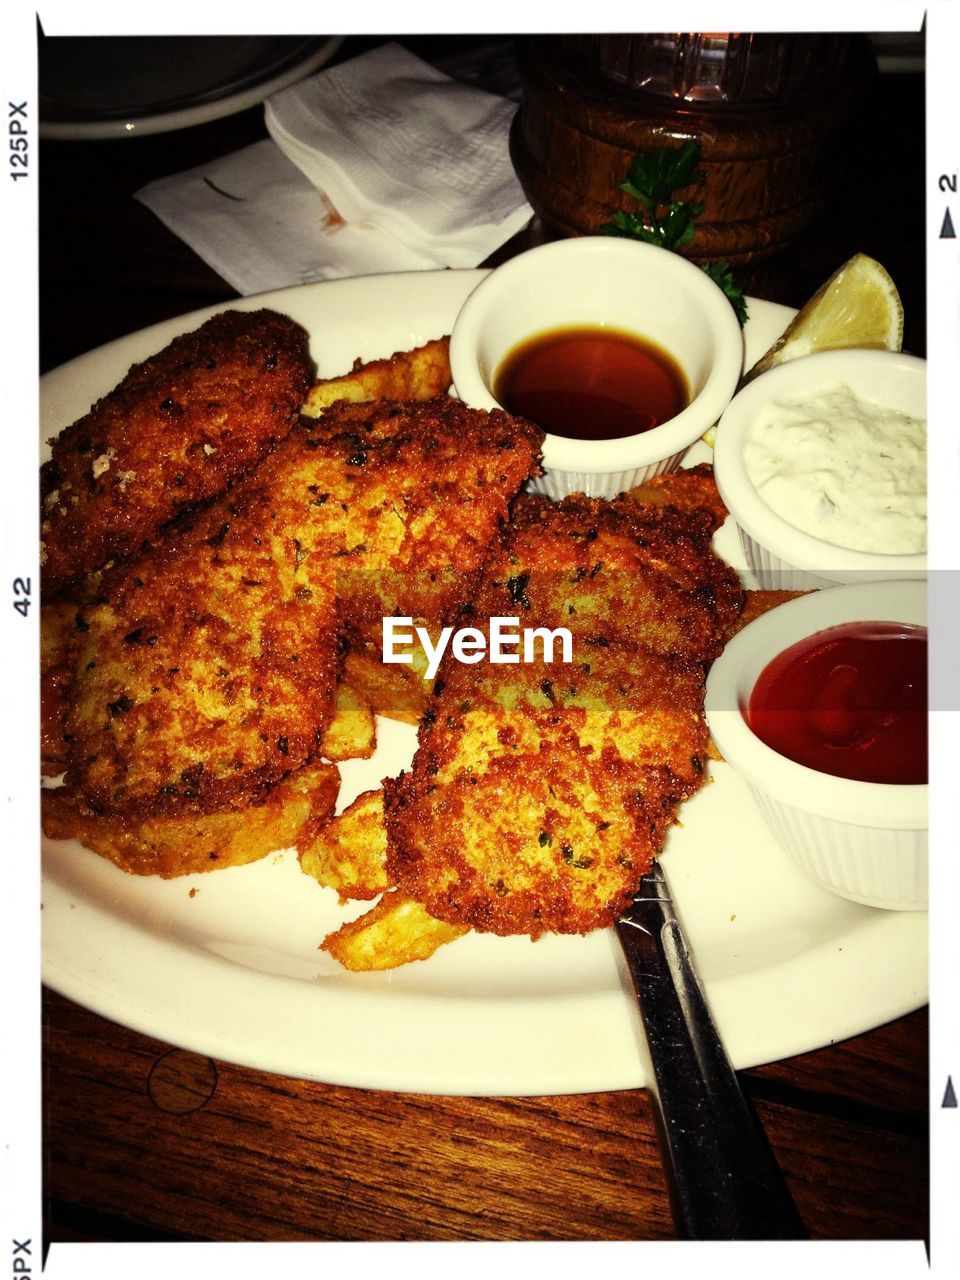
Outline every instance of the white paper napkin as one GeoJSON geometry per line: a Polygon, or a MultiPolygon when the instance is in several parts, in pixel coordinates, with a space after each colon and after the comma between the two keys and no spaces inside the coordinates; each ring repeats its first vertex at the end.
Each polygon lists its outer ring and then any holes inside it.
{"type": "Polygon", "coordinates": [[[453,80],[396,44],[388,44],[282,91],[267,101],[266,124],[273,139],[351,225],[368,225],[414,250],[429,253],[445,266],[471,267],[522,226],[531,214],[509,160],[508,135],[516,104],[453,80]]]}
{"type": "Polygon", "coordinates": [[[267,100],[266,119],[271,138],[222,159],[146,186],[136,196],[244,296],[297,283],[378,272],[476,266],[527,223],[532,213],[510,163],[507,135],[516,104],[448,78],[398,45],[392,43],[323,72],[267,100]]]}

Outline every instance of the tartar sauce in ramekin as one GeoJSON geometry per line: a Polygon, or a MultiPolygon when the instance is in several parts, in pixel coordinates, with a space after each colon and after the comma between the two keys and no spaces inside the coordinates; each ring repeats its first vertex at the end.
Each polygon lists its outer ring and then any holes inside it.
{"type": "Polygon", "coordinates": [[[749,479],[770,508],[798,529],[841,547],[883,554],[914,554],[926,551],[926,420],[859,399],[848,387],[838,384],[811,397],[770,401],[761,409],[744,445],[743,460],[749,479]]]}

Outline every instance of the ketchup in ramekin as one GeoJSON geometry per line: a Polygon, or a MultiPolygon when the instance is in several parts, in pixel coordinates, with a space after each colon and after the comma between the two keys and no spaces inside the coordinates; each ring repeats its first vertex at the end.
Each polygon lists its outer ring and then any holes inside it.
{"type": "Polygon", "coordinates": [[[891,784],[923,784],[927,783],[927,628],[895,622],[872,621],[843,624],[822,630],[788,647],[764,668],[754,685],[747,710],[748,727],[764,742],[784,757],[821,772],[858,781],[891,784]]]}

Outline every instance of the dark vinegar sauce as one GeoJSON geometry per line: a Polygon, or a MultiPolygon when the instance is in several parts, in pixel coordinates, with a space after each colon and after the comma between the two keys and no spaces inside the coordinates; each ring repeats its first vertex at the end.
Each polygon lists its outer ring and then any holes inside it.
{"type": "Polygon", "coordinates": [[[927,635],[925,627],[889,622],[847,624],[826,629],[789,647],[762,670],[749,700],[747,720],[752,732],[778,753],[821,772],[860,781],[893,784],[927,783],[927,635]]]}
{"type": "Polygon", "coordinates": [[[511,413],[530,419],[550,434],[577,439],[611,439],[642,433],[676,416],[691,402],[686,377],[674,359],[665,351],[642,338],[620,330],[589,326],[558,329],[539,334],[521,343],[508,354],[496,372],[493,391],[498,402],[511,413]]]}

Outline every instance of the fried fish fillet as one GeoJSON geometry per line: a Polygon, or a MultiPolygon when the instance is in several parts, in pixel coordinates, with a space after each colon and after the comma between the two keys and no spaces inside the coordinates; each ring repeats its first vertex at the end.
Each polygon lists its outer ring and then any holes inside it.
{"type": "Polygon", "coordinates": [[[141,816],[203,811],[250,801],[311,759],[332,712],[337,675],[335,585],[325,565],[337,548],[336,530],[319,521],[308,532],[301,501],[263,478],[243,485],[192,520],[102,580],[102,597],[81,609],[65,728],[69,752],[68,779],[96,811],[141,816]]]}
{"type": "Polygon", "coordinates": [[[545,681],[542,668],[522,667],[508,677],[492,666],[472,680],[463,668],[453,673],[436,707],[437,719],[424,734],[413,771],[385,784],[389,880],[438,919],[500,934],[584,933],[612,922],[662,844],[679,804],[701,786],[709,741],[701,718],[702,674],[697,665],[612,644],[592,660],[590,675],[565,665],[545,681]]]}
{"type": "MultiPolygon", "coordinates": [[[[440,668],[412,770],[383,784],[385,839],[376,842],[368,828],[377,814],[374,800],[363,799],[367,841],[384,848],[384,883],[394,888],[397,903],[418,902],[429,920],[503,934],[580,933],[609,924],[626,903],[675,821],[678,806],[701,787],[710,744],[702,708],[705,663],[716,655],[743,602],[736,576],[710,550],[710,538],[724,514],[694,496],[705,477],[672,480],[674,501],[641,506],[627,498],[606,502],[572,496],[555,505],[541,498],[520,498],[498,556],[489,562],[468,622],[483,631],[489,617],[517,617],[523,627],[571,630],[572,653],[568,662],[466,666],[449,657],[440,668]]],[[[324,941],[324,947],[344,964],[386,966],[383,919],[368,938],[361,918],[324,941]]],[[[340,861],[355,864],[343,851],[351,829],[339,826],[310,851],[329,876],[340,861]]],[[[422,948],[399,947],[395,964],[448,939],[427,928],[422,948]]],[[[377,909],[392,920],[389,895],[377,909]]],[[[376,886],[375,870],[367,867],[364,879],[376,886]]]]}
{"type": "MultiPolygon", "coordinates": [[[[336,405],[317,420],[306,418],[256,469],[228,492],[154,540],[148,550],[103,577],[100,598],[80,611],[65,729],[69,745],[68,783],[91,812],[128,823],[187,814],[207,814],[259,803],[278,785],[315,759],[332,718],[343,638],[386,609],[442,617],[462,605],[464,583],[474,583],[515,491],[536,468],[542,435],[535,427],[497,411],[489,415],[445,398],[414,404],[336,405]]],[[[96,832],[87,823],[85,841],[96,849],[96,832]]]]}
{"type": "Polygon", "coordinates": [[[48,595],[116,558],[130,556],[178,513],[222,491],[269,452],[290,431],[310,383],[313,369],[305,330],[287,317],[268,310],[221,312],[192,332],[178,337],[159,353],[130,369],[120,384],[51,442],[52,456],[41,469],[41,557],[43,590],[48,595]]]}
{"type": "MultiPolygon", "coordinates": [[[[300,412],[316,418],[341,399],[355,403],[376,400],[426,400],[444,394],[451,382],[447,337],[367,363],[355,362],[349,373],[316,381],[308,391],[300,412]]],[[[66,767],[66,744],[63,737],[70,674],[69,655],[79,601],[97,598],[100,573],[92,572],[72,583],[69,601],[47,596],[41,611],[41,705],[42,773],[56,776],[66,767]]],[[[364,708],[356,711],[347,736],[342,718],[329,726],[322,745],[328,760],[368,754],[372,751],[372,713],[390,714],[397,710],[397,693],[410,689],[415,695],[415,711],[410,714],[415,724],[424,709],[424,693],[412,683],[394,680],[387,685],[388,694],[374,703],[364,696],[364,708]],[[361,727],[360,720],[369,718],[370,723],[361,727]]],[[[385,669],[376,661],[377,671],[397,675],[397,668],[385,669]]],[[[359,708],[361,690],[359,685],[352,691],[359,708]]],[[[341,684],[337,697],[348,697],[341,684]]]]}
{"type": "MultiPolygon", "coordinates": [[[[580,646],[603,647],[607,639],[620,639],[636,648],[666,655],[689,655],[705,662],[720,653],[723,632],[742,608],[742,592],[736,574],[711,550],[711,538],[719,524],[719,514],[701,506],[685,512],[672,503],[640,507],[625,497],[609,501],[573,495],[556,504],[537,497],[522,496],[515,505],[501,556],[485,573],[483,608],[494,614],[520,616],[524,625],[568,626],[580,646]]],[[[673,479],[674,492],[681,494],[700,483],[699,477],[683,480],[673,479]]]]}
{"type": "Polygon", "coordinates": [[[531,423],[500,411],[476,411],[451,398],[441,397],[414,405],[335,405],[311,430],[318,454],[331,446],[344,453],[346,485],[332,480],[319,486],[323,498],[342,510],[342,550],[336,561],[338,611],[345,640],[359,652],[380,654],[383,617],[412,616],[434,627],[447,621],[474,595],[482,568],[508,516],[512,500],[528,477],[537,473],[543,433],[531,423]]]}

